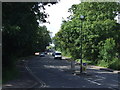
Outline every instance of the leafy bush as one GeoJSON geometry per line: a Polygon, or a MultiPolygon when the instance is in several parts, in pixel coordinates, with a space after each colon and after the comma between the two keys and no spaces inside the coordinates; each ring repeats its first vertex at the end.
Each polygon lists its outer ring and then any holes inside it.
{"type": "Polygon", "coordinates": [[[104,60],[99,60],[97,64],[99,66],[108,67],[108,62],[107,62],[104,60]]]}
{"type": "MultiPolygon", "coordinates": [[[[82,62],[83,63],[87,63],[87,65],[92,64],[93,64],[92,60],[87,60],[83,59],[82,62]]],[[[80,62],[80,59],[77,59],[74,61],[79,62],[80,62]]]]}
{"type": "Polygon", "coordinates": [[[98,65],[101,66],[107,67],[113,69],[118,69],[116,70],[120,69],[120,60],[117,58],[118,54],[116,48],[116,44],[114,39],[113,38],[109,38],[104,41],[106,42],[103,42],[103,41],[98,44],[101,45],[99,49],[100,50],[99,55],[100,53],[99,58],[101,60],[98,61],[98,65]]]}
{"type": "Polygon", "coordinates": [[[102,42],[102,46],[99,48],[100,52],[99,53],[100,55],[99,56],[101,60],[104,60],[104,61],[101,61],[103,64],[104,62],[105,61],[105,62],[109,62],[113,60],[115,58],[116,52],[115,48],[116,44],[115,46],[115,40],[113,38],[109,38],[105,40],[105,43],[102,42]]]}
{"type": "Polygon", "coordinates": [[[108,67],[116,70],[120,70],[120,60],[117,58],[115,58],[111,63],[110,62],[108,67]]]}

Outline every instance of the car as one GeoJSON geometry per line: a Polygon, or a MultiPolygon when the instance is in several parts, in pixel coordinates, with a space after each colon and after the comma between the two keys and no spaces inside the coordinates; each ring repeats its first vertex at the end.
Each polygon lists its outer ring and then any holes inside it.
{"type": "Polygon", "coordinates": [[[46,54],[47,54],[47,51],[43,52],[46,54]]]}
{"type": "Polygon", "coordinates": [[[40,54],[40,57],[45,57],[45,53],[44,52],[40,54]]]}
{"type": "Polygon", "coordinates": [[[35,56],[39,56],[39,52],[35,52],[35,56]]]}
{"type": "Polygon", "coordinates": [[[62,59],[62,55],[61,52],[57,51],[54,53],[54,59],[62,59]]]}

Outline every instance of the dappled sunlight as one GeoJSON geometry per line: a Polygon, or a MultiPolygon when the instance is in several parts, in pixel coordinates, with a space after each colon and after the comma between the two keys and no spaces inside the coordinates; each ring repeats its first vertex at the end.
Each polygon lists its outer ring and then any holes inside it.
{"type": "Polygon", "coordinates": [[[30,87],[29,84],[33,85],[36,84],[36,83],[30,80],[22,79],[24,80],[16,80],[13,82],[9,82],[1,87],[6,88],[14,88],[12,87],[17,88],[24,88],[26,85],[26,87],[30,87]]]}
{"type": "Polygon", "coordinates": [[[6,84],[3,86],[8,87],[14,86],[11,84],[6,84]]]}
{"type": "Polygon", "coordinates": [[[49,68],[60,69],[65,69],[69,67],[67,66],[60,66],[48,65],[44,65],[45,68],[49,68]]]}

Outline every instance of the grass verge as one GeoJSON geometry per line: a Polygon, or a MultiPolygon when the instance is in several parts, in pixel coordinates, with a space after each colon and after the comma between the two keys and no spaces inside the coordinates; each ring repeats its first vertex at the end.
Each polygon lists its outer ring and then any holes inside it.
{"type": "MultiPolygon", "coordinates": [[[[83,63],[87,63],[89,65],[94,64],[92,61],[83,59],[82,61],[83,63]]],[[[80,59],[76,59],[76,60],[79,64],[80,60],[80,59]]]]}

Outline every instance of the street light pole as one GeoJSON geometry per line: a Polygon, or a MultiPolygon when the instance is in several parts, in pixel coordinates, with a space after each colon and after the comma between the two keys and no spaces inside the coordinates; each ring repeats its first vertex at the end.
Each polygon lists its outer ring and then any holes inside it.
{"type": "MultiPolygon", "coordinates": [[[[81,57],[80,62],[80,73],[82,73],[82,21],[81,24],[81,31],[80,29],[81,37],[81,49],[80,47],[81,50],[80,59],[81,57]]],[[[82,16],[81,14],[80,19],[83,20],[84,18],[83,14],[82,16]]]]}

